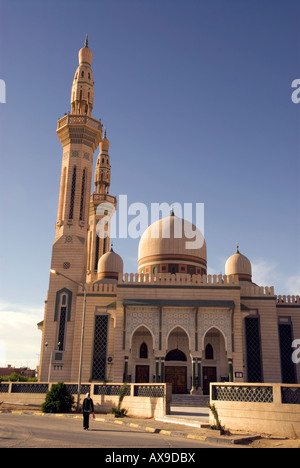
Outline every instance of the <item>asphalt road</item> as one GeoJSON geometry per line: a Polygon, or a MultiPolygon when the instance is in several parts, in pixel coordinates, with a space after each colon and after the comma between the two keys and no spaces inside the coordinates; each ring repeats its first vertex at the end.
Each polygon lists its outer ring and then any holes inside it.
{"type": "MultiPolygon", "coordinates": [[[[23,414],[0,413],[0,448],[89,448],[118,449],[144,449],[148,449],[157,448],[172,452],[177,449],[191,449],[188,453],[194,453],[193,449],[206,448],[214,448],[213,444],[203,441],[196,441],[145,432],[124,426],[118,426],[111,424],[91,420],[89,432],[82,429],[82,421],[78,419],[72,419],[64,417],[42,416],[23,414]]],[[[215,447],[222,447],[216,443],[215,447]]],[[[103,457],[106,451],[102,452],[103,457]]],[[[117,449],[114,453],[118,453],[117,449]]]]}

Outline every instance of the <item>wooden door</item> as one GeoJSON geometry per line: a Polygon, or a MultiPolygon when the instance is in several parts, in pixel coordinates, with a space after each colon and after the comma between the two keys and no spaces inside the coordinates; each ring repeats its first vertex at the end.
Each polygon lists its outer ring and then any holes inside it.
{"type": "Polygon", "coordinates": [[[216,367],[203,367],[203,394],[205,395],[209,395],[210,386],[210,382],[216,382],[217,378],[216,371],[216,367]]]}
{"type": "Polygon", "coordinates": [[[175,394],[186,394],[187,392],[187,367],[181,366],[166,366],[165,369],[165,382],[167,383],[171,383],[172,385],[172,393],[175,394]]]}
{"type": "Polygon", "coordinates": [[[149,383],[149,366],[147,365],[137,365],[136,368],[136,375],[135,382],[138,383],[149,383]]]}

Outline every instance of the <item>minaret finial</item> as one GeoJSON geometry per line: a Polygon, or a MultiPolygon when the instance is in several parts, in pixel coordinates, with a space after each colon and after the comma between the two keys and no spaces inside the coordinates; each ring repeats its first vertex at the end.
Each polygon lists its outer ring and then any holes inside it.
{"type": "Polygon", "coordinates": [[[170,216],[174,216],[174,203],[172,200],[172,209],[170,215],[170,216]]]}
{"type": "Polygon", "coordinates": [[[88,47],[88,34],[86,34],[85,45],[85,47],[88,47]]]}

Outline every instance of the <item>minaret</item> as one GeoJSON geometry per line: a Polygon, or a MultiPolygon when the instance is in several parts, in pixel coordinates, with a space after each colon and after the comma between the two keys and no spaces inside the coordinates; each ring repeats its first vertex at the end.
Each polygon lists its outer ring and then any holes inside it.
{"type": "Polygon", "coordinates": [[[51,268],[62,275],[50,274],[50,278],[43,330],[40,371],[40,380],[47,381],[50,373],[50,379],[57,380],[72,381],[73,376],[71,367],[72,361],[73,345],[78,348],[78,338],[74,336],[74,323],[78,286],[75,282],[82,284],[86,282],[87,248],[87,242],[89,226],[89,208],[93,166],[93,154],[102,139],[102,127],[101,122],[91,117],[94,98],[94,84],[91,66],[92,60],[92,52],[88,46],[88,41],[86,37],[85,46],[79,50],[79,65],[75,73],[71,94],[71,112],[58,120],[57,133],[63,148],[60,186],[55,240],[52,251],[51,268]],[[63,275],[73,280],[66,279],[63,275]],[[60,367],[60,372],[55,371],[60,367]]]}
{"type": "Polygon", "coordinates": [[[79,65],[75,73],[71,93],[71,114],[80,115],[86,115],[91,116],[93,107],[94,98],[93,79],[93,75],[91,67],[92,57],[92,51],[88,47],[88,36],[86,36],[85,44],[84,48],[80,49],[79,54],[79,65]]]}
{"type": "Polygon", "coordinates": [[[117,209],[117,198],[109,194],[110,183],[111,179],[111,169],[109,153],[109,143],[105,129],[104,137],[99,147],[99,153],[96,164],[94,183],[94,192],[91,196],[90,203],[90,227],[88,244],[89,248],[87,268],[87,275],[88,281],[93,281],[97,279],[97,272],[99,259],[104,254],[110,250],[110,242],[109,219],[117,209]]]}
{"type": "Polygon", "coordinates": [[[111,178],[111,170],[109,152],[109,141],[106,135],[106,130],[105,130],[103,139],[100,145],[100,150],[96,164],[94,184],[95,182],[95,193],[104,194],[109,193],[110,182],[111,178]]]}

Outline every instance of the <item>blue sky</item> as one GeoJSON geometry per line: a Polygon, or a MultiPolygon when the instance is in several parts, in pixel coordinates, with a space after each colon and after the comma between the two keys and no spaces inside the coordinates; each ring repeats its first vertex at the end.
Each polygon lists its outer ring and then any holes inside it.
{"type": "MultiPolygon", "coordinates": [[[[205,236],[207,245],[209,272],[224,273],[226,259],[235,252],[236,241],[252,263],[255,283],[274,286],[277,294],[300,294],[300,220],[299,146],[300,106],[291,101],[291,82],[300,76],[300,5],[298,0],[89,0],[82,1],[72,0],[1,0],[0,5],[0,78],[6,82],[6,104],[0,104],[0,152],[1,156],[0,187],[1,195],[0,360],[13,364],[36,365],[41,335],[35,328],[35,323],[43,318],[43,306],[47,294],[50,261],[57,211],[62,149],[56,134],[56,120],[70,110],[70,95],[73,76],[78,64],[78,50],[83,46],[86,33],[93,53],[93,72],[95,84],[94,118],[101,118],[109,136],[112,171],[111,195],[127,194],[129,203],[140,202],[149,205],[153,202],[205,203],[205,236]]],[[[115,239],[114,248],[123,258],[126,272],[136,272],[138,239],[115,239]]]]}

